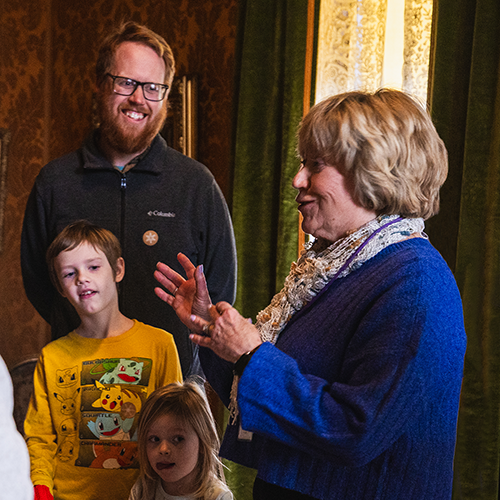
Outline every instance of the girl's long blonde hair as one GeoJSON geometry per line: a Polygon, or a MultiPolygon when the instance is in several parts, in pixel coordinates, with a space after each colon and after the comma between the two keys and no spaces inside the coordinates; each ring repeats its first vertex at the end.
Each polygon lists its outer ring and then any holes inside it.
{"type": "Polygon", "coordinates": [[[155,390],[148,398],[142,408],[138,426],[138,443],[140,466],[140,475],[139,479],[141,494],[138,500],[150,500],[155,498],[155,493],[160,479],[149,462],[147,455],[147,448],[148,430],[156,419],[165,415],[171,415],[190,425],[197,434],[199,441],[199,453],[195,483],[195,489],[190,494],[201,500],[214,500],[221,491],[229,491],[225,481],[221,462],[218,455],[220,444],[213,416],[204,391],[198,383],[193,380],[188,380],[182,383],[176,382],[155,390]]]}

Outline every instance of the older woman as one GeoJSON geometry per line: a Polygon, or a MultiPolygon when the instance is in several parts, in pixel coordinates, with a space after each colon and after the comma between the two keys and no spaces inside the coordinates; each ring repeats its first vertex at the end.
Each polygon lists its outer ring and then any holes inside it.
{"type": "Polygon", "coordinates": [[[227,428],[220,455],[258,470],[253,497],[260,499],[446,499],[451,497],[452,469],[459,398],[466,341],[460,296],[451,272],[425,235],[423,220],[438,212],[439,190],[447,175],[447,153],[426,111],[409,96],[399,91],[381,90],[374,93],[353,92],[331,97],[313,107],[304,119],[299,132],[300,168],[293,181],[305,231],[316,238],[292,267],[283,288],[252,325],[226,302],[211,307],[201,268],[195,269],[184,256],[179,257],[187,274],[187,280],[160,263],[155,277],[170,293],[158,287],[157,294],[171,305],[194,333],[191,340],[202,347],[200,357],[209,382],[232,411],[233,422],[227,428]]]}

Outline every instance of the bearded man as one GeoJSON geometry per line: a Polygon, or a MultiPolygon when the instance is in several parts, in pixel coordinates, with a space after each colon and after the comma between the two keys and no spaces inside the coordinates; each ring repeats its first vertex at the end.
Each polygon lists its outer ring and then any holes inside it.
{"type": "Polygon", "coordinates": [[[61,297],[51,284],[45,260],[45,252],[56,235],[66,226],[76,220],[84,219],[112,231],[120,240],[127,269],[119,290],[121,312],[127,316],[166,330],[174,335],[184,375],[200,373],[195,348],[189,339],[189,332],[170,307],[164,307],[154,294],[155,282],[153,275],[157,261],[162,261],[182,271],[177,262],[177,254],[181,252],[189,256],[194,263],[203,265],[214,300],[233,302],[235,294],[236,255],[233,230],[227,205],[215,180],[206,167],[170,148],[159,134],[167,114],[167,100],[175,70],[175,63],[171,49],[162,37],[145,27],[129,21],[118,28],[106,38],[100,48],[96,65],[96,89],[100,125],[85,141],[80,149],[51,162],[40,171],[28,200],[24,218],[21,247],[21,260],[24,286],[27,296],[40,314],[51,325],[53,340],[68,333],[78,326],[78,317],[67,300],[61,297]]]}

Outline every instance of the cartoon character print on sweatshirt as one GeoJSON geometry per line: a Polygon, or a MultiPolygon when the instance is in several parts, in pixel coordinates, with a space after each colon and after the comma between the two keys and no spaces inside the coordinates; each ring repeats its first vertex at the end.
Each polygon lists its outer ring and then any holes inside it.
{"type": "Polygon", "coordinates": [[[58,435],[61,439],[56,452],[56,456],[60,461],[64,462],[68,462],[74,458],[75,440],[77,432],[77,421],[73,418],[67,418],[60,424],[59,429],[58,435]]]}
{"type": "Polygon", "coordinates": [[[77,365],[69,368],[57,369],[55,377],[57,392],[52,392],[55,399],[54,406],[55,410],[59,415],[57,426],[58,444],[56,452],[56,458],[63,462],[69,462],[74,461],[77,437],[77,429],[78,425],[75,414],[79,405],[78,397],[81,392],[81,387],[75,387],[79,381],[77,365]]]}
{"type": "Polygon", "coordinates": [[[59,401],[60,405],[60,412],[64,415],[71,415],[75,413],[77,405],[76,399],[79,393],[81,388],[79,386],[72,394],[68,396],[54,392],[54,397],[59,401]]]}
{"type": "Polygon", "coordinates": [[[75,457],[74,458],[75,445],[72,440],[66,439],[59,444],[56,454],[57,459],[63,462],[68,462],[73,461],[75,457]]]}
{"type": "Polygon", "coordinates": [[[89,360],[82,363],[81,378],[82,390],[80,408],[80,418],[78,435],[79,443],[78,457],[75,462],[77,466],[107,469],[126,468],[138,468],[137,449],[137,424],[141,409],[146,398],[152,370],[152,360],[148,358],[124,357],[89,360]]]}
{"type": "Polygon", "coordinates": [[[119,385],[105,385],[97,381],[95,382],[96,388],[100,390],[100,396],[92,403],[92,407],[99,408],[113,412],[120,412],[125,408],[129,407],[134,413],[139,413],[142,406],[141,395],[119,385]]]}
{"type": "Polygon", "coordinates": [[[142,375],[143,363],[130,359],[121,358],[117,364],[113,366],[111,365],[109,369],[100,378],[99,382],[103,384],[139,384],[142,375]]]}
{"type": "Polygon", "coordinates": [[[138,449],[137,442],[131,442],[113,443],[115,442],[105,443],[93,443],[92,448],[95,458],[92,462],[89,467],[94,468],[112,469],[127,468],[131,466],[138,455],[138,449]]]}
{"type": "Polygon", "coordinates": [[[76,366],[70,368],[59,370],[58,368],[56,371],[56,385],[61,388],[65,388],[74,386],[78,382],[77,378],[77,374],[78,370],[76,366]]]}
{"type": "Polygon", "coordinates": [[[59,427],[59,431],[58,435],[65,439],[71,436],[73,436],[77,434],[77,422],[75,418],[67,418],[61,423],[59,427]]]}
{"type": "Polygon", "coordinates": [[[95,420],[91,419],[87,422],[87,426],[96,437],[101,440],[130,440],[130,434],[129,432],[134,422],[134,418],[124,419],[118,413],[101,413],[96,416],[95,420]]]}

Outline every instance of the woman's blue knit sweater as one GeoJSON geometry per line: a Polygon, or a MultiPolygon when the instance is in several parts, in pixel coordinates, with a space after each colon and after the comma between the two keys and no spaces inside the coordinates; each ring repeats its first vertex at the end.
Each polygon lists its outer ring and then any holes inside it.
{"type": "MultiPolygon", "coordinates": [[[[243,428],[255,433],[251,442],[238,441],[238,426],[228,426],[220,455],[258,470],[258,476],[265,481],[322,499],[337,500],[419,500],[450,499],[457,418],[466,342],[460,296],[453,276],[443,259],[427,240],[417,238],[391,245],[346,277],[336,280],[311,306],[296,314],[281,334],[276,345],[265,343],[258,349],[245,369],[238,388],[238,400],[243,428]]],[[[227,405],[233,367],[203,348],[201,355],[204,370],[211,384],[227,405]]]]}

